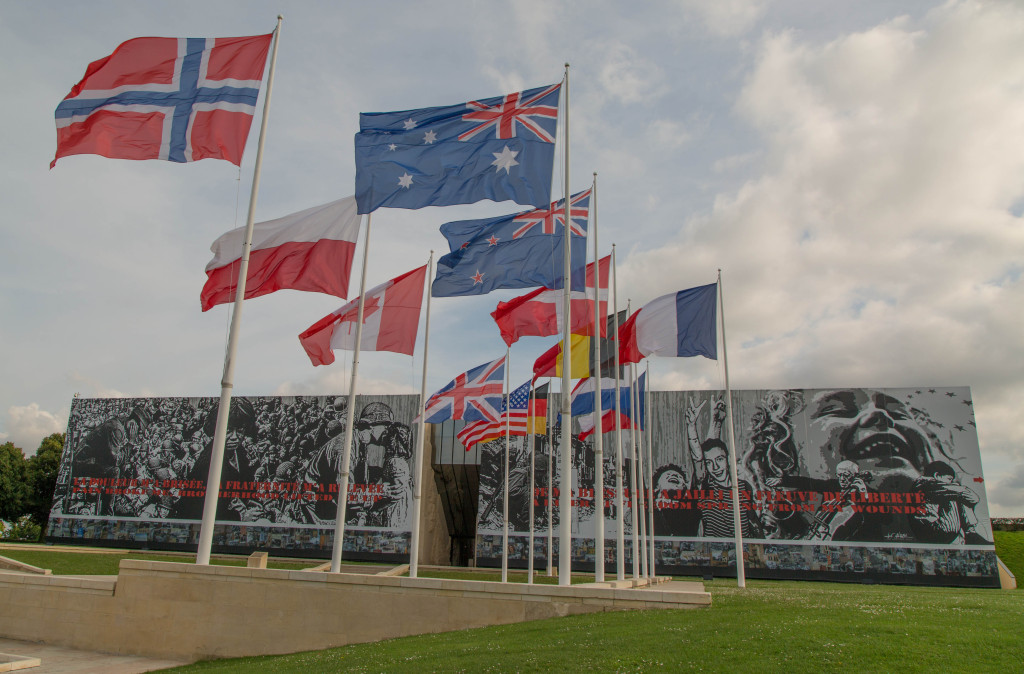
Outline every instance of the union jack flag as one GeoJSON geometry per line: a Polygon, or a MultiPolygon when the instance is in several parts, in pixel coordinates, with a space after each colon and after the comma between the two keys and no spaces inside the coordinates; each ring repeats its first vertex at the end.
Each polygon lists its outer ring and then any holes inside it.
{"type": "Polygon", "coordinates": [[[482,420],[469,424],[458,433],[457,437],[467,451],[475,444],[495,439],[504,434],[507,425],[510,435],[527,435],[528,410],[532,381],[531,379],[513,391],[502,404],[501,418],[494,420],[482,420]]]}
{"type": "Polygon", "coordinates": [[[440,423],[449,419],[456,420],[476,421],[483,420],[494,421],[500,418],[502,406],[505,356],[496,360],[479,366],[459,375],[429,398],[425,406],[424,415],[426,423],[440,423]]]}
{"type": "MultiPolygon", "coordinates": [[[[513,226],[520,225],[513,231],[513,238],[521,238],[536,226],[541,225],[540,233],[547,234],[555,234],[558,227],[564,226],[565,218],[565,204],[563,199],[545,208],[539,209],[518,215],[513,220],[513,226]]],[[[587,234],[587,224],[589,212],[589,200],[592,190],[587,190],[571,197],[569,210],[571,223],[570,228],[571,233],[584,238],[587,234]]]]}
{"type": "Polygon", "coordinates": [[[159,159],[185,163],[206,158],[224,159],[240,166],[256,104],[272,34],[258,36],[229,38],[136,38],[120,44],[112,54],[90,64],[85,75],[55,110],[58,147],[51,169],[59,158],[75,154],[92,154],[121,159],[159,159]]]}
{"type": "Polygon", "coordinates": [[[495,138],[506,139],[517,137],[517,124],[521,125],[545,142],[554,143],[555,136],[535,121],[534,117],[557,119],[557,100],[555,105],[542,105],[537,102],[558,90],[561,85],[557,84],[549,87],[523,101],[523,92],[507,94],[496,105],[487,105],[478,101],[467,102],[466,107],[474,111],[463,115],[462,119],[468,121],[482,121],[482,123],[470,130],[459,135],[458,139],[463,142],[494,127],[495,138]]]}

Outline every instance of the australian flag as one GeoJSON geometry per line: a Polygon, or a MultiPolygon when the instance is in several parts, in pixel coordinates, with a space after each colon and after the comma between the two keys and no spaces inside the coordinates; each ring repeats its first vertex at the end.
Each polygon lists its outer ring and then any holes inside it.
{"type": "Polygon", "coordinates": [[[519,204],[545,206],[550,202],[560,83],[497,97],[448,106],[393,112],[361,113],[360,132],[355,135],[356,195],[359,213],[369,213],[381,207],[416,209],[424,207],[474,203],[486,199],[497,201],[512,200],[519,204]]]}
{"type": "MultiPolygon", "coordinates": [[[[563,199],[544,208],[496,218],[453,222],[442,225],[441,231],[448,241],[451,252],[439,259],[432,289],[433,296],[440,297],[486,294],[496,289],[545,287],[555,289],[563,287],[565,205],[563,199]]],[[[571,262],[571,289],[583,290],[585,283],[586,237],[591,189],[570,197],[571,262]]]]}
{"type": "Polygon", "coordinates": [[[138,160],[149,159],[189,162],[207,158],[224,159],[240,166],[255,109],[272,34],[258,36],[225,38],[136,38],[120,44],[112,54],[90,64],[83,78],[56,108],[57,150],[51,169],[59,158],[76,154],[95,154],[111,158],[138,160]]]}

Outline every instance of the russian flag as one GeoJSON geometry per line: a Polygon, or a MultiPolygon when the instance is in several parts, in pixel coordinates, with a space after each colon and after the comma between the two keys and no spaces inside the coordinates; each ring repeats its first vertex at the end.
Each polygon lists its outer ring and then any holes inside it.
{"type": "Polygon", "coordinates": [[[648,356],[688,357],[700,355],[717,361],[717,284],[713,283],[662,296],[652,301],[633,314],[619,329],[620,363],[635,363],[648,356]]]}

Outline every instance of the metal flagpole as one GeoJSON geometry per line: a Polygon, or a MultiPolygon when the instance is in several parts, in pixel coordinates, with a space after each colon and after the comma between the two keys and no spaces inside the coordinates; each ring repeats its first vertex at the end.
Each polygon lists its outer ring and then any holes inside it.
{"type": "Polygon", "coordinates": [[[526,421],[527,425],[526,429],[528,448],[530,455],[530,474],[529,519],[528,567],[527,584],[533,584],[534,564],[534,521],[535,481],[535,447],[531,413],[535,402],[535,392],[531,383],[530,393],[527,410],[526,421]]]}
{"type": "Polygon", "coordinates": [[[433,259],[434,251],[431,249],[425,281],[427,295],[424,334],[424,344],[421,389],[418,414],[419,418],[415,463],[413,500],[412,509],[413,526],[410,543],[410,553],[409,576],[415,579],[418,575],[418,569],[421,523],[422,473],[425,449],[425,410],[429,341],[431,298],[431,281],[433,274],[433,259]]]}
{"type": "Polygon", "coordinates": [[[651,577],[656,577],[655,560],[655,537],[654,520],[655,496],[653,478],[653,455],[652,430],[650,421],[651,413],[650,399],[651,383],[649,364],[649,358],[646,362],[646,380],[644,414],[644,428],[647,441],[648,457],[648,484],[650,490],[648,496],[649,523],[648,530],[650,538],[650,553],[649,568],[651,577]]]}
{"type": "Polygon", "coordinates": [[[366,232],[362,265],[352,368],[348,401],[342,464],[339,476],[339,488],[336,519],[332,551],[331,573],[339,573],[342,558],[351,462],[351,453],[355,420],[356,394],[356,386],[364,316],[365,292],[372,214],[367,214],[366,223],[366,232]]]}
{"type": "Polygon", "coordinates": [[[616,250],[615,244],[612,245],[613,310],[615,362],[615,428],[616,450],[616,491],[615,498],[616,508],[617,532],[616,577],[620,581],[625,579],[624,534],[623,468],[620,400],[621,396],[620,367],[620,354],[618,328],[616,250]]]}
{"type": "Polygon", "coordinates": [[[510,403],[510,347],[507,347],[507,351],[505,363],[505,403],[504,407],[505,421],[504,479],[503,500],[503,542],[501,576],[501,583],[508,583],[508,566],[509,508],[508,504],[509,496],[509,465],[510,443],[510,415],[509,411],[510,403]]]}
{"type": "Polygon", "coordinates": [[[547,524],[547,556],[546,573],[548,577],[554,576],[553,563],[553,486],[554,464],[555,457],[553,437],[553,427],[551,421],[551,401],[553,385],[549,380],[548,399],[546,405],[545,427],[548,439],[547,447],[548,451],[548,465],[546,506],[547,524]]]}
{"type": "MultiPolygon", "coordinates": [[[[640,564],[638,556],[638,533],[639,523],[637,509],[637,449],[635,424],[631,424],[630,439],[630,488],[632,560],[632,574],[634,579],[638,579],[640,575],[640,564]]],[[[634,404],[634,369],[631,363],[629,370],[631,418],[634,404]]],[[[627,315],[630,310],[631,301],[627,298],[627,315]]]]}
{"type": "Polygon", "coordinates": [[[570,314],[571,241],[569,156],[569,64],[565,63],[564,143],[565,159],[564,217],[563,302],[562,369],[560,403],[562,418],[560,440],[560,456],[561,468],[559,498],[560,533],[559,538],[560,548],[558,577],[560,586],[571,585],[572,542],[571,537],[571,518],[572,488],[571,481],[572,457],[571,412],[569,396],[571,376],[570,314]]]}
{"type": "Polygon", "coordinates": [[[635,497],[636,515],[639,529],[638,533],[639,547],[634,549],[640,558],[641,577],[648,578],[646,525],[645,502],[645,476],[643,455],[644,451],[643,434],[639,429],[639,386],[636,377],[637,368],[634,364],[631,368],[633,381],[631,391],[632,402],[631,406],[636,453],[637,492],[635,497]]]}
{"type": "Polygon", "coordinates": [[[604,582],[605,545],[603,436],[602,419],[603,414],[601,388],[602,374],[602,366],[600,329],[603,318],[600,314],[600,273],[597,218],[597,173],[593,172],[592,205],[593,219],[592,226],[594,245],[594,318],[595,364],[596,373],[592,373],[598,383],[597,389],[594,394],[596,398],[594,412],[595,429],[594,434],[595,475],[594,511],[595,515],[595,582],[604,582]]]}
{"type": "Polygon", "coordinates": [[[735,536],[737,579],[738,587],[745,588],[745,562],[743,554],[743,538],[739,499],[739,490],[733,415],[733,404],[729,382],[724,315],[724,300],[722,290],[721,269],[718,269],[718,286],[724,369],[726,387],[727,413],[727,419],[729,438],[729,458],[731,466],[732,496],[735,536]]]}
{"type": "Polygon", "coordinates": [[[263,152],[273,86],[279,41],[283,17],[278,14],[268,76],[266,92],[260,130],[242,253],[221,383],[221,392],[206,488],[203,513],[195,563],[199,565],[209,565],[219,494],[227,429],[230,413],[237,346],[254,226],[254,217],[260,181],[263,152]]]}

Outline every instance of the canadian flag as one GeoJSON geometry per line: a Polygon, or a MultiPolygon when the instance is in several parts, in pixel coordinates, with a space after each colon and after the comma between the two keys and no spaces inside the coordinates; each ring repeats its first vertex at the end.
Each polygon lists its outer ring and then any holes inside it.
{"type": "MultiPolygon", "coordinates": [[[[491,314],[497,325],[506,344],[510,346],[522,336],[548,336],[560,334],[563,309],[563,290],[540,288],[508,302],[500,302],[491,314]]],[[[600,282],[598,291],[599,315],[603,318],[607,313],[610,256],[606,256],[596,263],[590,263],[586,269],[586,291],[570,291],[570,333],[578,335],[592,335],[594,318],[593,304],[596,268],[600,282]]],[[[606,321],[600,321],[601,337],[606,337],[606,321]]]]}
{"type": "MultiPolygon", "coordinates": [[[[349,281],[359,229],[360,219],[353,196],[276,219],[255,224],[246,282],[245,299],[250,299],[284,289],[324,293],[347,298],[349,281]]],[[[202,311],[206,311],[219,304],[234,302],[244,239],[245,228],[237,228],[222,235],[210,246],[215,257],[206,265],[207,281],[201,292],[202,311]]]]}
{"type": "MultiPolygon", "coordinates": [[[[360,349],[367,351],[387,351],[412,355],[414,350],[426,276],[426,265],[406,273],[372,289],[365,294],[364,310],[360,349]]],[[[333,349],[355,350],[355,329],[358,323],[358,297],[322,319],[299,335],[299,340],[314,365],[328,365],[335,361],[333,349]]]]}

